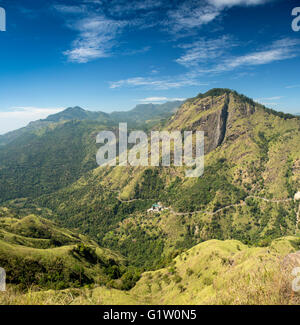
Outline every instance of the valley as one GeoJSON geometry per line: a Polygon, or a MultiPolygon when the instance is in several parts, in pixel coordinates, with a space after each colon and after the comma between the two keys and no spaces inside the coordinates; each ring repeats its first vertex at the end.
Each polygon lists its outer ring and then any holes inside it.
{"type": "Polygon", "coordinates": [[[300,189],[300,117],[271,110],[230,89],[213,89],[181,103],[170,103],[162,107],[138,107],[129,113],[93,114],[78,108],[69,109],[38,123],[34,128],[30,127],[1,138],[0,157],[0,265],[7,268],[9,291],[2,299],[2,303],[69,304],[270,304],[300,303],[297,295],[292,296],[288,286],[290,279],[290,268],[280,277],[284,261],[291,254],[299,254],[299,221],[300,201],[293,198],[300,189]],[[205,131],[205,167],[203,176],[198,178],[185,178],[185,167],[157,167],[129,166],[97,167],[95,158],[97,150],[96,135],[102,130],[117,130],[119,122],[128,122],[128,132],[138,127],[148,133],[152,130],[165,131],[205,131]],[[168,209],[146,213],[157,202],[168,209]],[[28,265],[28,276],[23,272],[14,265],[28,265]]]}

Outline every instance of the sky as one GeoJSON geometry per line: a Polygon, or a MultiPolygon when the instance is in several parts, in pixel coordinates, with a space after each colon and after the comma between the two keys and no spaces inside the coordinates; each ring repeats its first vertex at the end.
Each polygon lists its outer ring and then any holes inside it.
{"type": "Polygon", "coordinates": [[[71,106],[80,106],[85,109],[107,112],[132,109],[135,105],[148,102],[161,103],[170,100],[190,98],[216,87],[233,89],[277,110],[292,113],[300,113],[300,33],[292,30],[293,8],[300,6],[299,1],[286,0],[98,0],[0,0],[0,6],[6,11],[6,31],[0,31],[0,134],[24,126],[30,121],[40,119],[71,106]]]}

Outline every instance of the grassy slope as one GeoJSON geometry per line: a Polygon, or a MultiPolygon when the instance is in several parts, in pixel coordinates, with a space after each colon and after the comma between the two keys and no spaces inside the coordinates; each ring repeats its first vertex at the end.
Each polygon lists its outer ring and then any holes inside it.
{"type": "Polygon", "coordinates": [[[300,296],[292,293],[290,271],[293,266],[287,263],[292,253],[299,250],[300,246],[299,238],[293,237],[288,237],[274,240],[269,247],[261,248],[250,248],[236,240],[222,241],[212,240],[199,244],[176,257],[170,267],[155,271],[144,273],[134,288],[127,292],[101,287],[93,289],[70,289],[62,291],[51,291],[37,292],[31,291],[25,294],[17,293],[13,288],[9,288],[8,292],[0,297],[1,303],[10,304],[138,304],[167,304],[171,305],[186,304],[300,304],[300,296]]]}
{"type": "Polygon", "coordinates": [[[107,271],[110,266],[114,265],[125,268],[123,265],[124,259],[119,255],[107,249],[102,249],[93,241],[86,237],[59,227],[52,222],[48,220],[32,215],[27,216],[21,219],[14,218],[7,212],[7,217],[0,217],[0,265],[6,270],[8,282],[16,284],[23,288],[27,288],[32,285],[48,288],[62,288],[72,286],[81,286],[87,284],[103,284],[112,280],[107,271]]]}

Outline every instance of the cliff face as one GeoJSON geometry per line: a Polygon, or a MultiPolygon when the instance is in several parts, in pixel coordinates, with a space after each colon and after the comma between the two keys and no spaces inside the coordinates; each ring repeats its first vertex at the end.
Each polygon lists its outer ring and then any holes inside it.
{"type": "Polygon", "coordinates": [[[226,139],[231,140],[239,136],[240,134],[236,132],[235,123],[241,119],[246,118],[255,112],[255,105],[250,103],[245,102],[238,96],[233,93],[225,93],[218,96],[210,96],[203,98],[195,98],[188,101],[181,107],[171,120],[167,128],[169,130],[188,130],[193,131],[200,130],[205,132],[205,152],[208,153],[212,151],[222,144],[226,139]]]}

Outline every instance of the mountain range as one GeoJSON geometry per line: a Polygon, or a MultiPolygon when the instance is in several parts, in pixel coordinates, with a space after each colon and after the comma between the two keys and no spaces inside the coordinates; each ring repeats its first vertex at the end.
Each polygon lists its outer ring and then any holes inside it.
{"type": "Polygon", "coordinates": [[[50,126],[54,123],[62,123],[73,120],[82,121],[96,121],[104,125],[114,125],[120,122],[126,122],[131,125],[136,126],[151,122],[168,117],[172,115],[183,102],[181,101],[173,101],[171,102],[167,102],[163,104],[141,104],[129,111],[115,112],[110,113],[110,114],[99,111],[87,111],[78,106],[74,107],[70,107],[61,112],[49,116],[45,119],[31,122],[28,126],[8,133],[0,136],[0,146],[7,144],[22,135],[30,132],[34,132],[45,127],[50,126]]]}
{"type": "MultiPolygon", "coordinates": [[[[294,196],[300,189],[300,117],[271,110],[243,95],[228,89],[213,89],[183,102],[176,102],[159,105],[140,105],[131,111],[111,113],[89,112],[77,107],[68,109],[9,134],[0,137],[0,231],[1,247],[12,245],[26,257],[23,247],[48,251],[61,248],[68,257],[75,248],[75,255],[83,253],[77,267],[85,266],[86,283],[102,284],[107,287],[90,289],[96,300],[101,296],[108,297],[107,289],[121,303],[208,303],[234,303],[234,289],[244,303],[262,302],[263,296],[256,287],[262,280],[261,268],[266,267],[272,274],[263,287],[265,297],[272,294],[277,304],[282,297],[271,289],[281,262],[291,254],[296,254],[300,246],[299,201],[294,201],[294,196]],[[205,168],[203,176],[198,178],[185,178],[185,167],[130,167],[98,167],[95,162],[97,133],[102,130],[116,130],[119,122],[128,122],[130,130],[138,127],[148,132],[154,129],[161,131],[205,131],[205,168]],[[248,268],[251,266],[252,296],[244,296],[248,268]],[[224,288],[217,276],[225,272],[224,281],[230,288],[227,296],[217,294],[224,288]],[[152,213],[146,211],[157,202],[168,209],[152,213]],[[99,267],[99,272],[89,273],[88,259],[94,260],[94,271],[99,267]],[[106,254],[115,256],[109,263],[106,254]],[[53,229],[46,237],[42,231],[53,229]],[[105,257],[101,257],[100,250],[105,250],[105,257]],[[51,238],[63,238],[50,242],[51,238]],[[233,272],[231,278],[227,272],[233,272]]],[[[70,278],[71,270],[65,282],[52,276],[51,266],[47,265],[52,281],[37,283],[48,288],[61,281],[61,288],[81,286],[70,278]]],[[[8,247],[1,250],[0,262],[12,270],[15,260],[8,247]]],[[[12,272],[12,283],[25,284],[12,272]]],[[[272,302],[265,298],[265,303],[272,302]]]]}

